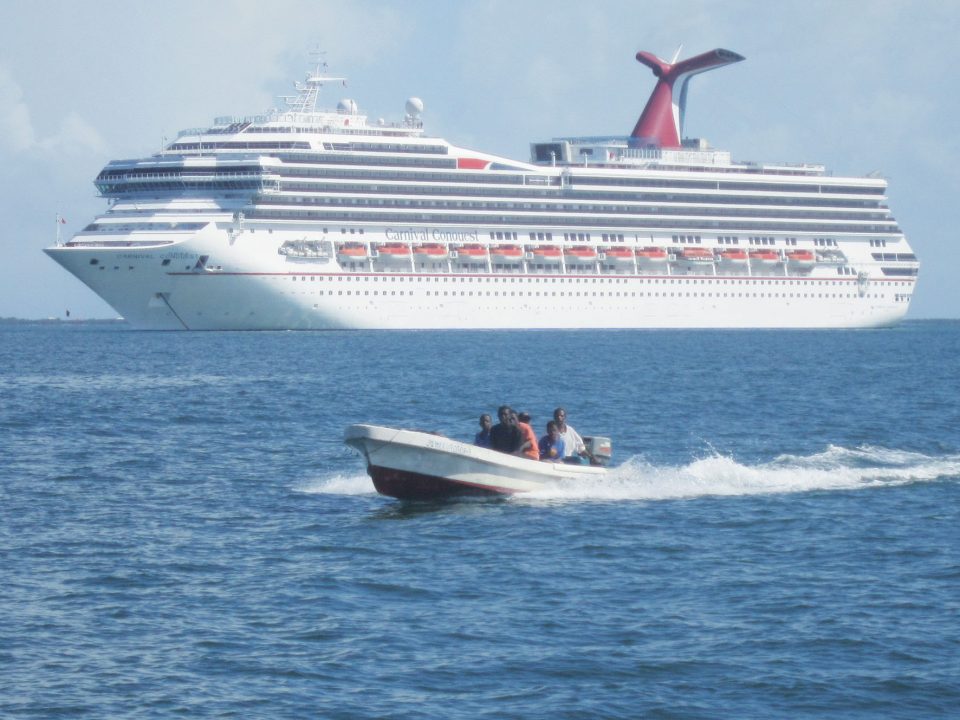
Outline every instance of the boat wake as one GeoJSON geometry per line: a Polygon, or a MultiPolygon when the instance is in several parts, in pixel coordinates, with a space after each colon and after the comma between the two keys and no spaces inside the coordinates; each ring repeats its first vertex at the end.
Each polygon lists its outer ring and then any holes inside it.
{"type": "MultiPolygon", "coordinates": [[[[556,481],[537,491],[514,496],[513,501],[540,500],[605,501],[618,500],[657,500],[693,498],[709,496],[732,496],[857,489],[884,487],[960,476],[960,453],[938,456],[867,446],[851,449],[831,445],[825,451],[807,456],[782,455],[768,462],[744,465],[731,457],[715,453],[678,466],[651,464],[641,456],[636,456],[615,467],[603,478],[556,481]]],[[[376,493],[367,474],[340,474],[306,480],[296,488],[299,492],[339,495],[370,495],[376,493]]]]}
{"type": "Polygon", "coordinates": [[[898,485],[960,475],[960,455],[934,456],[867,446],[853,449],[831,446],[823,452],[807,456],[783,455],[765,463],[745,465],[728,456],[715,454],[678,466],[659,466],[650,464],[641,457],[633,457],[614,469],[598,483],[559,483],[523,497],[532,499],[609,500],[652,500],[693,498],[707,496],[732,496],[857,489],[898,485]]]}

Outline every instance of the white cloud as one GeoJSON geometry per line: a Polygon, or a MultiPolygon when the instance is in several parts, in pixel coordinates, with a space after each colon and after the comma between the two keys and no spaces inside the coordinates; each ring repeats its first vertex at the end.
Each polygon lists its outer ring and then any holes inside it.
{"type": "Polygon", "coordinates": [[[39,140],[35,146],[45,151],[60,153],[66,153],[89,152],[94,154],[101,155],[107,152],[107,145],[96,129],[76,113],[71,111],[67,113],[61,122],[60,128],[55,135],[39,140]]]}
{"type": "Polygon", "coordinates": [[[25,101],[22,89],[8,69],[0,65],[0,146],[15,153],[39,152],[53,154],[74,154],[86,152],[103,153],[106,149],[106,143],[94,127],[73,111],[66,112],[61,121],[59,129],[53,134],[45,137],[39,137],[32,120],[30,109],[25,101]]]}
{"type": "Polygon", "coordinates": [[[23,94],[19,85],[6,67],[0,66],[0,147],[4,147],[15,152],[29,149],[35,142],[35,134],[32,124],[28,107],[23,100],[23,94]]]}

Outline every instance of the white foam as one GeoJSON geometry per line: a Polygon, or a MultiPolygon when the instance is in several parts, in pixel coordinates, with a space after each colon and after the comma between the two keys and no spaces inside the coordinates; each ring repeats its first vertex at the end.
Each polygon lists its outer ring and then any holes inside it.
{"type": "Polygon", "coordinates": [[[783,455],[769,462],[745,465],[728,456],[715,454],[678,466],[654,466],[640,457],[631,458],[599,480],[565,481],[517,498],[561,500],[654,500],[802,492],[821,490],[846,490],[904,484],[960,475],[960,455],[933,457],[917,453],[868,446],[854,449],[830,446],[823,452],[807,456],[783,455]]]}
{"type": "Polygon", "coordinates": [[[297,492],[341,495],[364,495],[375,494],[376,492],[371,480],[366,474],[350,475],[337,474],[326,478],[314,478],[303,481],[294,488],[297,492]]]}
{"type": "MultiPolygon", "coordinates": [[[[782,455],[768,462],[744,464],[729,456],[715,452],[682,465],[653,465],[640,456],[632,457],[600,479],[558,481],[539,491],[515,496],[515,500],[603,501],[684,499],[711,496],[734,496],[856,489],[891,486],[960,476],[960,455],[930,456],[914,452],[868,446],[851,449],[829,445],[824,451],[806,456],[782,455]]],[[[294,488],[298,492],[338,495],[370,495],[376,492],[367,474],[335,475],[306,479],[294,488]]]]}

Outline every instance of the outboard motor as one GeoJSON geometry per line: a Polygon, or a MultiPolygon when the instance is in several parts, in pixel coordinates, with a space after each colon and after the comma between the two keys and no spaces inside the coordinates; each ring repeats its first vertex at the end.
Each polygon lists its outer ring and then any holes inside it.
{"type": "Polygon", "coordinates": [[[612,444],[610,438],[599,436],[583,437],[584,445],[593,462],[602,466],[607,466],[612,456],[612,444]]]}

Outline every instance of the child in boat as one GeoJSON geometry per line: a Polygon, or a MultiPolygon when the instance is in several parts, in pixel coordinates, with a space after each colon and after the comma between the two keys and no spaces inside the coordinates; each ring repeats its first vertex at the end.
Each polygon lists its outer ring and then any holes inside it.
{"type": "Polygon", "coordinates": [[[547,423],[547,434],[539,440],[539,445],[540,459],[547,461],[560,461],[564,458],[565,450],[564,439],[560,434],[558,426],[556,422],[552,420],[547,423]]]}

